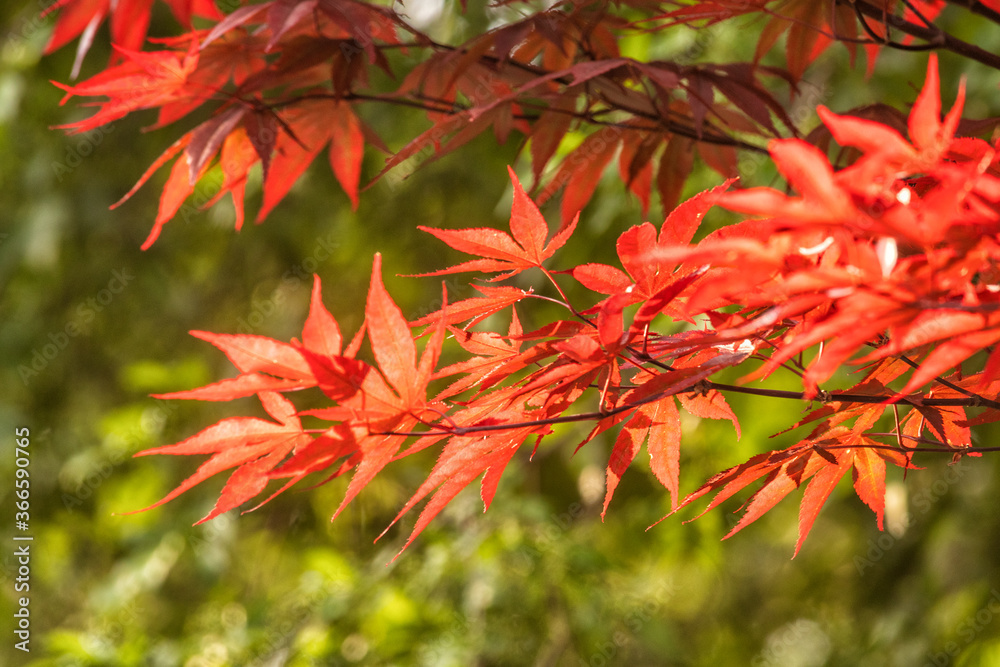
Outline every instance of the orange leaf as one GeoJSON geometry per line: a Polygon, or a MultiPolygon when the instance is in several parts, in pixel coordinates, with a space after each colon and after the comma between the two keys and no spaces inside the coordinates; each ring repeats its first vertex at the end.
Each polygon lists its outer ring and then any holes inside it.
{"type": "Polygon", "coordinates": [[[337,321],[326,308],[322,301],[322,287],[319,275],[314,275],[314,283],[311,294],[310,309],[302,333],[302,342],[306,348],[318,354],[328,356],[336,356],[341,354],[342,338],[337,321]]]}
{"type": "Polygon", "coordinates": [[[621,477],[634,459],[649,431],[650,421],[647,415],[637,412],[621,429],[612,450],[606,472],[606,493],[601,516],[603,521],[612,497],[621,477]]]}
{"type": "Polygon", "coordinates": [[[392,300],[386,291],[381,279],[381,255],[376,253],[373,265],[372,274],[365,313],[368,335],[376,361],[380,370],[399,395],[404,405],[410,406],[419,398],[414,395],[412,383],[416,373],[416,348],[407,323],[400,309],[392,300]]]}
{"type": "Polygon", "coordinates": [[[495,229],[483,228],[456,230],[435,229],[422,226],[417,228],[433,235],[457,250],[487,258],[467,262],[442,270],[426,273],[419,276],[434,276],[469,271],[492,272],[507,272],[490,280],[496,281],[513,276],[526,269],[539,267],[563,245],[576,228],[577,218],[562,227],[547,244],[543,244],[548,235],[548,227],[536,205],[527,197],[512,169],[508,168],[514,189],[514,201],[510,223],[513,236],[495,229]]]}
{"type": "Polygon", "coordinates": [[[822,507],[837,484],[851,466],[853,458],[852,450],[846,450],[841,453],[836,450],[832,450],[828,453],[838,461],[836,465],[829,463],[818,472],[811,480],[806,488],[800,508],[799,517],[799,534],[793,558],[797,555],[822,507]]]}
{"type": "Polygon", "coordinates": [[[648,449],[650,457],[650,466],[655,477],[670,493],[672,511],[678,507],[679,499],[679,469],[681,434],[680,416],[673,400],[667,399],[641,407],[640,412],[646,414],[650,423],[648,449]]]}
{"type": "Polygon", "coordinates": [[[360,123],[347,103],[338,101],[327,118],[331,140],[329,151],[330,163],[336,177],[352,203],[352,210],[356,210],[359,202],[358,192],[364,149],[364,138],[360,123]]]}
{"type": "Polygon", "coordinates": [[[291,403],[277,394],[266,392],[261,394],[261,400],[269,414],[278,419],[280,423],[253,418],[238,418],[226,419],[177,444],[140,451],[136,456],[159,454],[184,455],[197,454],[212,454],[211,458],[192,475],[162,499],[145,509],[158,507],[219,472],[239,466],[226,485],[214,510],[197,523],[205,521],[252,498],[266,486],[269,471],[280,463],[288,453],[311,442],[312,438],[303,432],[301,424],[291,403]]]}
{"type": "Polygon", "coordinates": [[[885,461],[874,449],[860,447],[854,450],[853,465],[853,479],[854,487],[858,495],[873,511],[876,515],[879,530],[883,530],[883,520],[885,500],[885,461]]]}

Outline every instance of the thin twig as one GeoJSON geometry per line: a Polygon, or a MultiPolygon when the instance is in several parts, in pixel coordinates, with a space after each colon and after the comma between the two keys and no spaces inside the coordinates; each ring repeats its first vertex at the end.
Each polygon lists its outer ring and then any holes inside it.
{"type": "MultiPolygon", "coordinates": [[[[957,38],[937,28],[932,29],[914,24],[884,10],[863,0],[854,0],[852,4],[857,12],[875,19],[884,21],[886,25],[907,34],[924,40],[942,49],[950,51],[1000,71],[1000,55],[991,52],[957,38]]],[[[886,44],[895,48],[901,48],[895,44],[886,44]]]]}
{"type": "Polygon", "coordinates": [[[1000,24],[1000,13],[986,6],[977,0],[944,0],[946,3],[962,7],[973,13],[980,15],[995,23],[1000,24]]]}
{"type": "Polygon", "coordinates": [[[521,422],[458,427],[425,431],[401,431],[378,432],[372,435],[399,435],[420,437],[443,435],[466,435],[472,433],[499,431],[565,423],[599,420],[639,408],[643,405],[661,400],[680,393],[689,393],[714,389],[722,392],[739,393],[758,396],[804,401],[819,400],[825,403],[886,404],[900,402],[929,407],[940,407],[961,406],[968,407],[985,406],[1000,410],[1000,403],[988,399],[966,398],[941,398],[914,396],[850,394],[846,392],[825,392],[813,399],[808,397],[804,392],[747,387],[702,380],[696,385],[677,390],[670,390],[604,411],[581,413],[521,422]]]}

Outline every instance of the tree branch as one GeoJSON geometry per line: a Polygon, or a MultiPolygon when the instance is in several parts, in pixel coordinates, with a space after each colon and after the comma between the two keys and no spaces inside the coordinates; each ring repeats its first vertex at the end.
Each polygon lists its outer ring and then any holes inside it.
{"type": "MultiPolygon", "coordinates": [[[[859,15],[864,15],[884,22],[888,26],[907,34],[927,41],[933,47],[944,49],[993,68],[1000,70],[1000,55],[991,52],[957,38],[943,31],[936,26],[932,28],[914,24],[886,11],[863,0],[857,0],[851,3],[859,15]]],[[[895,48],[907,48],[908,45],[898,45],[893,43],[886,38],[885,45],[895,48]]],[[[868,29],[866,23],[862,20],[862,24],[868,29]]]]}
{"type": "MultiPolygon", "coordinates": [[[[708,381],[703,381],[680,390],[671,390],[605,411],[581,413],[521,422],[475,426],[458,426],[425,431],[397,431],[373,432],[372,435],[396,435],[422,437],[445,435],[466,435],[474,433],[490,432],[557,424],[600,420],[639,408],[643,405],[665,399],[680,393],[691,393],[714,389],[723,392],[738,393],[765,397],[809,401],[866,404],[893,403],[900,402],[927,407],[987,407],[1000,410],[1000,402],[975,396],[964,398],[939,398],[919,396],[877,395],[854,394],[846,392],[824,392],[813,398],[808,398],[804,392],[746,387],[708,381]]],[[[951,454],[956,449],[947,449],[951,454]]]]}
{"type": "Polygon", "coordinates": [[[983,3],[976,0],[944,0],[946,3],[962,7],[973,13],[980,15],[995,23],[1000,24],[1000,13],[983,5],[983,3]]]}

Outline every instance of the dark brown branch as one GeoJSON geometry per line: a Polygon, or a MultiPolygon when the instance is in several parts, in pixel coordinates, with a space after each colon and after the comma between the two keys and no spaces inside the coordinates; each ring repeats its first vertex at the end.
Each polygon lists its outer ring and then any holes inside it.
{"type": "MultiPolygon", "coordinates": [[[[887,27],[885,36],[878,35],[870,25],[859,7],[854,3],[854,9],[859,23],[872,42],[880,45],[898,50],[911,51],[925,51],[932,50],[940,46],[937,44],[922,44],[918,45],[910,44],[906,44],[892,40],[889,36],[889,32],[887,27]]],[[[887,16],[882,16],[884,21],[887,16]]]]}
{"type": "MultiPolygon", "coordinates": [[[[874,395],[854,394],[846,392],[824,392],[810,400],[804,392],[746,387],[708,381],[702,381],[692,386],[677,391],[671,390],[605,411],[584,413],[520,422],[461,427],[423,431],[401,431],[377,432],[372,435],[434,436],[443,435],[466,435],[475,433],[510,430],[537,426],[598,420],[624,413],[680,393],[691,393],[714,389],[718,391],[803,401],[817,400],[824,403],[836,402],[840,403],[873,404],[899,402],[928,407],[987,407],[1000,410],[1000,402],[975,396],[970,398],[939,398],[918,396],[874,395]]],[[[956,453],[956,449],[948,449],[949,453],[956,453]]]]}
{"type": "MultiPolygon", "coordinates": [[[[948,447],[943,445],[939,447],[906,447],[901,450],[898,446],[866,443],[861,445],[854,443],[855,444],[823,445],[822,449],[826,450],[845,449],[871,449],[901,451],[907,454],[916,453],[945,453],[953,455],[958,454],[965,456],[972,455],[974,456],[984,452],[989,452],[1000,451],[1000,446],[991,447],[961,448],[956,448],[948,447]]],[[[888,434],[877,434],[880,435],[890,435],[888,434]]]]}
{"type": "MultiPolygon", "coordinates": [[[[943,31],[936,26],[932,27],[921,26],[907,21],[876,6],[862,0],[856,0],[851,3],[859,14],[884,22],[887,27],[894,28],[906,34],[925,40],[934,47],[947,50],[995,69],[1000,70],[1000,55],[991,52],[959,39],[943,31]]],[[[897,45],[890,42],[886,44],[896,49],[906,45],[897,45]]]]}
{"type": "MultiPolygon", "coordinates": [[[[949,406],[970,407],[987,407],[1000,410],[1000,402],[974,395],[967,398],[940,398],[917,396],[902,396],[897,399],[897,395],[876,395],[854,394],[847,392],[826,392],[820,394],[814,399],[826,403],[832,402],[864,404],[874,404],[899,402],[930,407],[945,407],[949,406]]],[[[739,393],[776,398],[781,398],[799,400],[809,400],[804,392],[789,391],[747,387],[710,382],[710,388],[733,393],[739,393]]]]}
{"type": "MultiPolygon", "coordinates": [[[[700,133],[693,128],[645,111],[606,100],[602,98],[604,102],[610,105],[612,110],[623,111],[654,122],[670,132],[705,143],[733,146],[740,149],[767,154],[766,148],[754,145],[721,133],[717,135],[700,133]]],[[[509,59],[504,59],[484,53],[479,59],[491,64],[495,68],[502,66],[510,66],[537,77],[548,76],[553,73],[531,64],[509,59]]],[[[546,110],[568,114],[584,119],[593,124],[618,125],[609,123],[603,123],[583,114],[546,106],[546,110]]],[[[459,47],[446,45],[428,39],[427,43],[422,45],[441,51],[455,52],[463,49],[459,47]]],[[[552,81],[568,86],[574,85],[570,76],[553,78],[552,81]]],[[[518,102],[523,106],[531,106],[522,101],[518,102]]]]}
{"type": "MultiPolygon", "coordinates": [[[[988,399],[967,390],[941,377],[936,377],[935,381],[957,392],[976,400],[980,401],[983,406],[988,399]]],[[[904,355],[900,355],[898,358],[912,368],[917,369],[919,365],[904,355]]]]}
{"type": "Polygon", "coordinates": [[[995,23],[1000,24],[1000,13],[983,5],[983,3],[976,0],[945,0],[946,3],[962,7],[973,13],[980,15],[995,23]]]}
{"type": "MultiPolygon", "coordinates": [[[[592,125],[625,129],[645,129],[649,131],[663,130],[704,143],[728,146],[739,149],[767,155],[767,149],[723,134],[716,134],[703,131],[700,137],[693,128],[662,118],[658,118],[633,110],[619,109],[656,122],[656,124],[647,128],[637,128],[632,124],[610,121],[601,121],[589,115],[552,108],[546,109],[560,113],[566,113],[592,125]]],[[[439,113],[453,115],[469,112],[472,108],[455,104],[445,100],[423,96],[418,98],[389,95],[351,92],[346,94],[324,93],[311,93],[299,95],[292,99],[269,104],[269,108],[276,109],[292,105],[304,100],[315,99],[330,99],[386,103],[439,113]]],[[[536,120],[536,116],[517,114],[517,118],[527,120],[536,120]]],[[[519,101],[520,106],[530,106],[519,101]]]]}

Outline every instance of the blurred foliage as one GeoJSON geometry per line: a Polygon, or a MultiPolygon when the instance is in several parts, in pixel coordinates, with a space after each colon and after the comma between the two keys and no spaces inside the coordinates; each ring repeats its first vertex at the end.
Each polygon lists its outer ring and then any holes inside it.
{"type": "MultiPolygon", "coordinates": [[[[176,135],[174,128],[141,134],[150,118],[128,119],[86,135],[66,136],[49,128],[89,112],[59,105],[60,93],[48,80],[67,80],[72,49],[41,58],[50,20],[37,19],[40,4],[0,9],[6,30],[0,53],[0,313],[0,428],[11,445],[15,426],[31,429],[31,653],[18,652],[5,629],[0,664],[37,666],[134,665],[202,667],[221,665],[736,665],[810,667],[825,665],[1000,665],[1000,515],[996,512],[998,457],[949,466],[939,460],[890,484],[887,532],[878,532],[870,512],[846,492],[831,500],[798,559],[790,561],[796,531],[795,502],[788,502],[730,541],[719,542],[734,522],[735,501],[687,526],[674,516],[645,532],[669,510],[669,497],[640,466],[627,474],[604,523],[598,519],[610,440],[597,441],[570,455],[587,426],[562,426],[562,448],[551,443],[529,460],[526,450],[510,469],[488,514],[473,491],[464,492],[403,556],[392,561],[414,518],[372,543],[433,464],[430,451],[394,465],[331,524],[346,483],[288,492],[257,512],[191,526],[212,507],[221,479],[150,512],[129,514],[159,499],[193,471],[194,463],[165,457],[132,459],[140,449],[179,440],[226,416],[262,412],[253,401],[219,405],[158,401],[147,394],[191,387],[232,372],[222,354],[185,334],[189,329],[259,333],[285,339],[298,333],[305,314],[311,272],[323,276],[327,304],[348,332],[358,327],[374,252],[381,251],[393,273],[410,274],[458,261],[415,226],[505,225],[511,195],[503,166],[518,159],[516,137],[500,148],[484,138],[402,180],[393,177],[371,186],[355,215],[322,164],[313,168],[266,224],[234,233],[223,209],[175,219],[150,252],[138,251],[155,215],[157,182],[120,210],[107,211],[176,135]]],[[[744,431],[738,442],[727,425],[687,419],[682,482],[687,491],[711,474],[774,445],[767,438],[797,419],[801,405],[733,397],[744,431]]],[[[808,125],[818,102],[840,110],[879,100],[898,105],[909,102],[926,66],[924,54],[887,54],[869,82],[835,50],[808,74],[814,95],[799,117],[808,125]]],[[[561,260],[614,262],[612,241],[626,226],[641,222],[638,206],[609,175],[561,260]]],[[[622,46],[635,56],[685,54],[692,59],[734,60],[744,57],[737,29],[721,27],[659,43],[638,36],[622,46]]],[[[389,289],[411,318],[429,312],[441,288],[436,281],[386,277],[389,289]]],[[[425,120],[394,108],[371,108],[368,120],[396,147],[425,120]]],[[[7,538],[0,557],[0,614],[9,624],[16,607],[14,543],[7,538]]],[[[970,108],[980,115],[997,115],[996,74],[970,70],[970,108]]],[[[482,8],[440,24],[444,38],[487,25],[482,8]]],[[[964,64],[944,58],[945,98],[952,96],[964,64]]],[[[83,75],[96,72],[106,57],[99,34],[83,75]]],[[[774,168],[755,161],[743,177],[769,183],[774,168]]],[[[717,183],[718,175],[702,170],[689,183],[689,193],[717,183]]],[[[0,484],[5,517],[13,516],[12,485],[0,484]]],[[[0,475],[13,480],[13,458],[5,446],[0,475]]],[[[450,298],[469,296],[467,285],[451,280],[450,298]]],[[[173,30],[169,17],[159,17],[154,34],[173,30]]],[[[380,169],[380,155],[369,155],[368,177],[380,169]]],[[[998,431],[981,428],[975,437],[992,440],[998,431]]]]}

